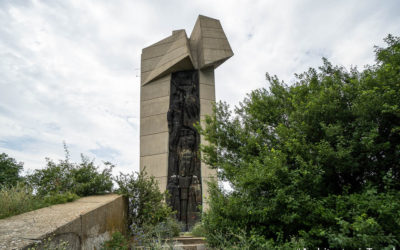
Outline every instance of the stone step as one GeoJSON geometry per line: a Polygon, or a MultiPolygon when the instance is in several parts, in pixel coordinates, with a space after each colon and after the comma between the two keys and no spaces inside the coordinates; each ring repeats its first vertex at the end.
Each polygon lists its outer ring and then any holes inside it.
{"type": "Polygon", "coordinates": [[[206,250],[206,248],[204,244],[183,244],[181,245],[174,245],[173,249],[179,250],[183,249],[181,250],[206,250]]]}
{"type": "MultiPolygon", "coordinates": [[[[207,250],[207,249],[204,244],[174,244],[173,246],[167,245],[161,246],[161,249],[169,250],[173,249],[174,250],[207,250]]],[[[141,246],[136,246],[132,249],[138,250],[141,249],[145,250],[149,250],[153,248],[141,246]]]]}
{"type": "Polygon", "coordinates": [[[205,244],[205,238],[203,237],[199,237],[185,236],[181,236],[179,237],[173,238],[173,242],[174,241],[181,243],[183,244],[181,245],[186,245],[201,244],[205,244]]]}
{"type": "MultiPolygon", "coordinates": [[[[167,249],[180,250],[207,250],[206,245],[205,238],[201,237],[184,236],[180,236],[167,241],[161,248],[167,250],[167,249]]],[[[145,250],[150,249],[149,247],[141,246],[137,246],[133,249],[141,249],[145,250]]]]}

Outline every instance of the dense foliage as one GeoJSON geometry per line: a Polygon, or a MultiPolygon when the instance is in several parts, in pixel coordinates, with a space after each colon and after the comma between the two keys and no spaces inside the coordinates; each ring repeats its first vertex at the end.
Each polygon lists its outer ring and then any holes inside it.
{"type": "Polygon", "coordinates": [[[376,64],[360,71],[354,68],[348,71],[342,67],[334,66],[325,59],[323,65],[317,70],[312,68],[298,76],[295,84],[287,86],[275,76],[266,75],[271,88],[254,90],[232,113],[226,103],[219,103],[215,109],[215,115],[206,119],[206,127],[200,131],[211,144],[202,147],[205,162],[218,170],[220,178],[230,183],[233,190],[229,192],[224,191],[214,184],[211,189],[210,210],[202,217],[209,244],[222,248],[221,238],[233,245],[242,241],[237,232],[244,232],[245,240],[251,248],[296,247],[362,248],[369,247],[376,249],[400,245],[400,50],[400,38],[389,35],[386,39],[387,48],[376,48],[376,64]]]}
{"type": "Polygon", "coordinates": [[[46,158],[47,164],[43,169],[37,169],[23,178],[18,175],[23,167],[23,163],[16,163],[15,159],[9,157],[5,154],[1,154],[0,180],[5,180],[0,187],[0,219],[51,205],[73,201],[82,196],[101,194],[113,191],[113,180],[120,186],[117,192],[127,197],[129,211],[128,215],[129,239],[117,231],[111,239],[103,244],[103,249],[130,249],[131,244],[149,247],[153,249],[163,248],[166,240],[179,235],[182,225],[175,220],[173,211],[165,202],[167,193],[160,192],[158,183],[154,177],[147,176],[146,172],[127,174],[120,173],[116,178],[112,176],[113,165],[105,161],[103,170],[82,154],[80,163],[71,162],[67,147],[64,143],[65,158],[57,163],[50,159],[46,158]]]}
{"type": "Polygon", "coordinates": [[[113,187],[113,182],[112,169],[114,166],[110,163],[106,162],[102,171],[91,161],[86,157],[82,155],[82,160],[80,164],[70,162],[68,148],[64,145],[66,155],[65,160],[60,160],[58,164],[48,158],[46,168],[36,170],[22,179],[19,174],[23,167],[23,163],[16,163],[15,159],[9,157],[5,154],[0,155],[1,159],[0,178],[4,177],[4,181],[0,186],[0,218],[4,218],[55,204],[66,203],[77,199],[82,196],[101,194],[111,192],[113,187]]]}
{"type": "Polygon", "coordinates": [[[162,193],[159,188],[157,180],[152,176],[148,176],[144,170],[139,173],[125,174],[121,173],[115,179],[119,187],[118,193],[122,194],[128,198],[128,223],[131,235],[133,235],[138,243],[149,243],[145,241],[151,241],[156,237],[164,239],[179,235],[181,225],[177,223],[173,217],[173,211],[165,202],[167,194],[166,192],[162,193]]]}
{"type": "Polygon", "coordinates": [[[121,233],[117,231],[113,233],[110,240],[103,242],[101,250],[126,250],[130,249],[129,245],[130,245],[128,241],[125,236],[121,233]]]}
{"type": "Polygon", "coordinates": [[[0,157],[0,186],[12,186],[17,184],[17,182],[22,180],[20,173],[23,168],[23,163],[21,162],[18,163],[15,159],[10,157],[6,154],[1,152],[0,157]]]}
{"type": "Polygon", "coordinates": [[[152,249],[160,249],[166,246],[166,240],[179,235],[182,225],[175,220],[173,211],[165,202],[167,193],[160,192],[158,183],[154,177],[148,177],[145,171],[134,174],[120,174],[116,177],[112,177],[113,164],[106,162],[101,172],[93,161],[82,155],[80,163],[70,162],[69,151],[64,143],[65,158],[57,163],[50,159],[46,159],[48,164],[42,169],[37,169],[22,179],[19,174],[23,167],[22,163],[16,163],[15,159],[11,158],[4,154],[0,154],[4,167],[0,170],[0,175],[7,182],[0,186],[0,219],[26,212],[51,205],[73,201],[82,196],[101,194],[111,192],[113,188],[113,180],[120,186],[117,192],[127,197],[129,210],[128,217],[129,233],[128,238],[119,232],[114,233],[109,241],[104,242],[103,249],[130,249],[132,244],[148,247],[152,249]]]}
{"type": "Polygon", "coordinates": [[[82,155],[81,158],[81,163],[70,163],[68,151],[66,151],[66,158],[57,163],[47,158],[47,166],[42,169],[36,169],[32,174],[27,176],[27,181],[36,191],[38,195],[44,196],[49,194],[52,195],[56,194],[73,193],[79,196],[86,196],[98,194],[108,193],[112,191],[113,184],[112,179],[112,168],[114,167],[110,162],[105,162],[103,170],[99,172],[99,167],[95,165],[93,159],[92,161],[82,155]]]}

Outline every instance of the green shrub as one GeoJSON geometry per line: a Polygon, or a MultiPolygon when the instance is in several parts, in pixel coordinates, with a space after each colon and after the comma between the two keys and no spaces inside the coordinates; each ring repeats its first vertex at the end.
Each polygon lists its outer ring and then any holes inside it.
{"type": "Polygon", "coordinates": [[[278,246],[271,240],[267,240],[263,237],[259,235],[245,232],[245,230],[237,229],[235,230],[217,230],[213,231],[211,235],[207,235],[207,239],[208,245],[212,245],[211,249],[221,249],[228,250],[232,249],[243,250],[262,249],[266,249],[270,250],[274,249],[281,250],[304,249],[305,245],[304,241],[293,238],[288,242],[285,243],[278,246]]]}
{"type": "Polygon", "coordinates": [[[137,245],[146,246],[153,248],[157,246],[161,246],[165,240],[179,235],[182,225],[173,218],[174,213],[170,207],[165,203],[167,192],[161,193],[159,189],[158,183],[153,176],[147,176],[146,171],[139,172],[141,173],[124,174],[120,173],[115,180],[119,186],[118,193],[122,194],[128,198],[128,223],[130,233],[137,245]]]}
{"type": "Polygon", "coordinates": [[[193,227],[191,230],[191,234],[194,236],[199,237],[205,237],[206,233],[206,231],[202,222],[197,222],[193,227]]]}
{"type": "Polygon", "coordinates": [[[48,194],[45,196],[43,198],[44,203],[49,205],[60,204],[64,203],[71,202],[79,198],[79,196],[74,193],[68,192],[64,193],[60,193],[48,194]]]}
{"type": "Polygon", "coordinates": [[[392,249],[400,244],[400,72],[400,38],[389,35],[385,40],[387,48],[376,48],[376,64],[360,72],[354,68],[348,71],[342,67],[333,65],[324,58],[322,67],[299,74],[295,83],[289,87],[275,76],[267,75],[270,87],[252,91],[232,113],[227,104],[219,103],[215,108],[215,114],[206,118],[206,127],[200,132],[210,144],[202,146],[205,163],[218,170],[219,178],[230,183],[233,191],[226,192],[214,184],[210,187],[210,208],[202,218],[208,243],[221,248],[226,244],[234,245],[242,242],[256,249],[264,245],[270,248],[280,248],[298,244],[311,249],[321,248],[350,249],[366,248],[381,249],[392,249]],[[234,236],[242,229],[244,233],[240,237],[234,236]]]}
{"type": "Polygon", "coordinates": [[[94,166],[93,161],[89,161],[87,157],[82,156],[82,161],[79,165],[75,165],[75,167],[71,168],[71,175],[73,179],[73,188],[71,191],[75,193],[80,196],[87,196],[97,194],[101,194],[111,192],[113,187],[112,176],[112,170],[115,166],[108,162],[104,162],[105,168],[99,173],[99,167],[94,166]]]}
{"type": "Polygon", "coordinates": [[[22,183],[18,183],[13,186],[4,186],[0,187],[0,219],[15,215],[37,209],[44,206],[44,203],[34,195],[32,193],[32,189],[22,183]]]}
{"type": "Polygon", "coordinates": [[[111,239],[107,241],[104,242],[101,247],[102,250],[126,250],[130,249],[129,247],[129,243],[128,241],[123,234],[117,231],[113,233],[111,239]]]}
{"type": "Polygon", "coordinates": [[[69,160],[69,155],[67,150],[66,152],[66,158],[58,163],[56,163],[47,158],[47,166],[44,168],[35,170],[32,174],[27,176],[27,182],[33,187],[37,194],[41,196],[68,193],[68,192],[77,194],[79,196],[86,196],[107,193],[112,191],[113,184],[112,179],[112,169],[115,166],[108,162],[104,163],[104,169],[99,173],[99,167],[95,166],[93,160],[92,161],[83,155],[81,155],[81,163],[71,163],[69,160]]]}
{"type": "Polygon", "coordinates": [[[115,180],[119,187],[117,192],[127,197],[129,202],[128,205],[129,210],[128,217],[128,225],[132,228],[140,228],[144,226],[156,225],[167,220],[173,214],[172,209],[165,203],[167,192],[161,193],[159,189],[158,183],[153,176],[147,176],[147,172],[143,171],[139,173],[126,174],[120,173],[115,179],[115,180]]]}
{"type": "Polygon", "coordinates": [[[19,172],[22,168],[22,163],[17,164],[15,160],[4,154],[0,154],[0,180],[7,180],[4,185],[0,185],[0,218],[4,218],[47,206],[62,203],[70,202],[75,200],[82,196],[101,194],[111,192],[113,187],[113,183],[112,170],[114,166],[110,163],[106,162],[103,170],[99,172],[99,167],[95,166],[93,160],[91,161],[86,157],[81,154],[81,163],[71,163],[69,159],[69,152],[64,144],[66,155],[65,160],[56,163],[47,158],[47,167],[35,170],[24,179],[19,176],[19,172]],[[14,186],[16,180],[22,180],[26,183],[20,183],[14,186]]]}
{"type": "Polygon", "coordinates": [[[145,236],[144,238],[150,239],[154,238],[169,239],[179,236],[179,234],[183,225],[174,218],[171,217],[167,217],[166,219],[159,223],[155,225],[143,225],[143,231],[145,232],[145,236]]]}

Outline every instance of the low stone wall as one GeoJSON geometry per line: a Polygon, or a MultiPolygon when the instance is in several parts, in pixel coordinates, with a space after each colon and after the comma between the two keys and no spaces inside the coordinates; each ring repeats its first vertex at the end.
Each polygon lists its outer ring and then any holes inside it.
{"type": "Polygon", "coordinates": [[[53,249],[58,244],[63,242],[68,244],[67,249],[100,249],[101,243],[109,239],[114,231],[126,232],[127,210],[127,202],[125,198],[119,195],[113,194],[105,195],[85,197],[70,203],[55,205],[4,219],[0,220],[0,249],[26,249],[33,247],[41,250],[40,243],[44,241],[47,245],[47,249],[53,249]]]}

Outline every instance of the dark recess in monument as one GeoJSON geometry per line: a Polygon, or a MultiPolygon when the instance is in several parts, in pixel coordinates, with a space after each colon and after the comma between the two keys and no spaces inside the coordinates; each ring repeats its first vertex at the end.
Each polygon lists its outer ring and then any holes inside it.
{"type": "Polygon", "coordinates": [[[197,69],[190,71],[183,71],[172,73],[171,78],[170,104],[167,116],[169,132],[168,180],[167,189],[170,195],[169,204],[173,209],[177,211],[176,218],[184,224],[183,231],[188,231],[199,219],[200,211],[199,206],[202,205],[201,174],[199,154],[198,152],[200,137],[193,125],[199,121],[200,108],[199,93],[199,78],[197,69]]]}

